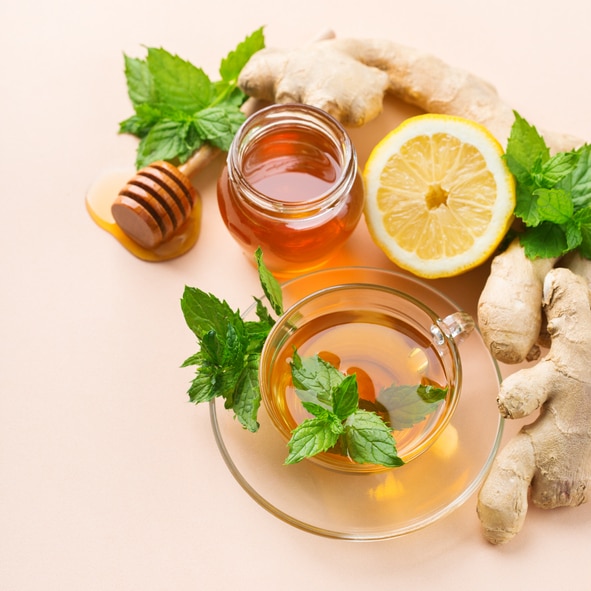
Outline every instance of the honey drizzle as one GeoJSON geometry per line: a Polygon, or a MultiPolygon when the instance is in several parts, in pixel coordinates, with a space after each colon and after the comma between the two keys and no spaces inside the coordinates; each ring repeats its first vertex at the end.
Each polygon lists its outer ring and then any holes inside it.
{"type": "Polygon", "coordinates": [[[86,208],[92,220],[101,228],[110,234],[127,250],[141,260],[152,262],[160,262],[172,259],[186,254],[195,244],[200,234],[201,203],[198,195],[188,219],[170,239],[151,250],[142,247],[126,235],[115,222],[111,213],[110,209],[120,190],[137,172],[132,169],[120,169],[106,172],[94,182],[87,192],[85,200],[86,208]]]}

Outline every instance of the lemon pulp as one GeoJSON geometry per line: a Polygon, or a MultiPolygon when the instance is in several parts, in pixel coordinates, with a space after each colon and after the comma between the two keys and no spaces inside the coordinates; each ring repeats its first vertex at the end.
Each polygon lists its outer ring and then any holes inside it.
{"type": "Polygon", "coordinates": [[[438,277],[457,275],[482,263],[490,256],[504,236],[511,222],[515,205],[514,181],[503,159],[503,150],[494,137],[482,126],[466,119],[443,115],[428,114],[411,118],[386,136],[371,152],[364,171],[366,190],[365,217],[372,237],[393,262],[421,277],[438,277]]]}

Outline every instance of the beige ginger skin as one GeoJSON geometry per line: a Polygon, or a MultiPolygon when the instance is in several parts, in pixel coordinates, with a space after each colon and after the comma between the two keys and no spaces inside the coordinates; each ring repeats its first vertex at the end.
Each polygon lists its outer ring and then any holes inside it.
{"type": "MultiPolygon", "coordinates": [[[[533,366],[520,370],[505,380],[499,393],[499,410],[506,418],[521,418],[540,408],[540,417],[511,440],[495,461],[479,497],[478,511],[485,537],[492,543],[507,542],[522,528],[530,495],[532,503],[545,508],[577,505],[587,500],[591,462],[591,319],[589,297],[591,261],[570,254],[561,261],[553,259],[528,260],[519,242],[515,242],[493,260],[490,274],[479,300],[478,323],[484,339],[495,358],[506,363],[536,360],[541,354],[539,344],[546,346],[551,337],[550,353],[533,366]]],[[[336,38],[331,33],[303,47],[291,50],[267,48],[254,55],[239,76],[239,87],[252,97],[272,102],[302,102],[324,109],[346,125],[361,126],[381,113],[384,95],[388,93],[427,112],[459,116],[481,123],[505,146],[514,120],[513,110],[504,102],[491,84],[468,72],[447,64],[435,56],[386,40],[336,38]]],[[[568,151],[582,144],[582,140],[569,135],[540,130],[551,152],[568,151]]]]}
{"type": "MultiPolygon", "coordinates": [[[[513,111],[500,97],[492,85],[469,72],[449,65],[433,55],[384,39],[364,39],[338,38],[330,31],[320,39],[293,50],[273,48],[266,48],[256,53],[242,70],[238,82],[240,88],[247,94],[258,99],[279,103],[300,102],[313,105],[326,111],[346,125],[361,126],[374,118],[382,112],[384,95],[388,93],[427,112],[461,116],[483,124],[504,146],[514,120],[513,111]]],[[[567,150],[581,141],[568,135],[551,132],[543,132],[546,142],[555,151],[567,150]]]]}
{"type": "Polygon", "coordinates": [[[540,416],[532,423],[524,427],[504,448],[495,459],[492,469],[479,494],[477,509],[486,539],[495,544],[507,542],[522,529],[528,506],[528,495],[533,504],[545,509],[563,506],[576,506],[588,500],[591,481],[591,301],[588,281],[565,268],[556,268],[546,275],[543,287],[543,301],[551,344],[548,354],[534,366],[521,370],[505,379],[497,396],[501,415],[512,419],[526,417],[541,408],[540,416]]]}
{"type": "Polygon", "coordinates": [[[478,308],[478,323],[484,340],[496,359],[507,364],[515,364],[527,360],[537,359],[541,353],[538,344],[543,322],[541,301],[544,278],[556,263],[556,259],[539,259],[531,260],[526,257],[518,239],[514,239],[502,255],[494,258],[491,265],[491,272],[479,299],[478,308]]]}

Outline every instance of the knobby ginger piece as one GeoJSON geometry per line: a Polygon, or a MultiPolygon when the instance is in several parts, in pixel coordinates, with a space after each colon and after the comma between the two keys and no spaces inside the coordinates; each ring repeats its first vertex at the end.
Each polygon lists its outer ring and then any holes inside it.
{"type": "Polygon", "coordinates": [[[262,100],[279,103],[297,102],[314,106],[327,112],[345,125],[361,126],[380,114],[383,104],[383,98],[389,83],[387,74],[379,69],[366,66],[353,57],[323,41],[318,41],[295,51],[268,48],[257,52],[242,70],[239,79],[239,85],[246,94],[262,100]]]}
{"type": "Polygon", "coordinates": [[[588,500],[591,483],[591,296],[588,281],[566,268],[555,268],[546,275],[543,288],[543,301],[548,322],[547,329],[551,339],[550,349],[546,357],[532,367],[522,369],[504,380],[499,391],[498,402],[501,413],[507,418],[523,418],[540,408],[539,417],[520,431],[497,456],[478,496],[478,513],[486,539],[495,544],[505,543],[513,538],[521,529],[525,521],[529,497],[533,504],[545,509],[566,506],[576,506],[588,500]]]}
{"type": "MultiPolygon", "coordinates": [[[[481,123],[491,131],[502,145],[506,145],[514,119],[513,110],[500,97],[494,86],[465,70],[451,66],[435,56],[385,39],[366,39],[338,38],[331,36],[295,49],[266,48],[253,55],[240,74],[238,84],[245,93],[260,99],[281,103],[302,102],[324,109],[346,125],[357,126],[368,122],[381,112],[386,92],[427,112],[460,116],[481,123]]],[[[565,151],[582,144],[581,140],[568,135],[541,131],[551,151],[565,151]]]]}
{"type": "Polygon", "coordinates": [[[478,323],[483,339],[496,359],[505,363],[513,364],[538,358],[540,353],[537,343],[542,329],[542,292],[544,278],[556,263],[556,259],[528,259],[517,237],[504,252],[493,259],[490,273],[479,299],[477,311],[478,323]]]}

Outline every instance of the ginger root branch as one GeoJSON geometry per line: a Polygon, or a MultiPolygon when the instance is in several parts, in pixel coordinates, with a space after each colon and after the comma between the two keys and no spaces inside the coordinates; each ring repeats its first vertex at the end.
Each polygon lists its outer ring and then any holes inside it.
{"type": "Polygon", "coordinates": [[[576,506],[587,501],[591,482],[591,294],[586,280],[565,268],[555,268],[548,273],[543,283],[543,303],[548,322],[547,328],[551,341],[550,349],[545,358],[533,367],[522,369],[510,376],[502,383],[498,397],[499,408],[507,418],[516,418],[528,415],[539,407],[541,412],[535,421],[521,429],[520,433],[499,453],[479,494],[478,511],[485,537],[494,544],[507,542],[522,529],[528,505],[528,492],[533,504],[546,509],[563,506],[576,506]]]}
{"type": "MultiPolygon", "coordinates": [[[[514,120],[513,110],[504,102],[491,84],[467,71],[451,66],[431,54],[384,39],[361,39],[339,38],[332,35],[292,50],[267,47],[253,55],[240,74],[238,84],[245,93],[256,98],[279,103],[298,102],[309,104],[325,110],[346,125],[359,126],[376,117],[382,111],[384,95],[388,93],[427,112],[460,116],[484,124],[504,146],[514,120]]],[[[546,131],[542,133],[552,151],[565,151],[582,144],[581,140],[565,134],[546,131]]]]}

